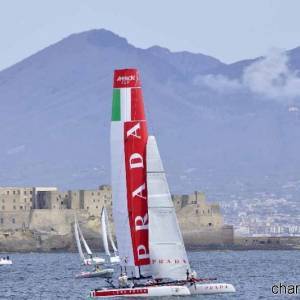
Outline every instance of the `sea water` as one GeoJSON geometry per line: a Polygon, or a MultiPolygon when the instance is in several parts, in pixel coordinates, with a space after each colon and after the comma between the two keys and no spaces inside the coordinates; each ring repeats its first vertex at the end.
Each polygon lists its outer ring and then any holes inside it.
{"type": "MultiPolygon", "coordinates": [[[[300,284],[300,251],[206,251],[204,252],[188,252],[191,265],[197,272],[200,278],[217,278],[217,282],[224,282],[231,283],[236,287],[237,293],[231,294],[187,297],[191,299],[206,299],[213,300],[238,299],[242,300],[300,298],[300,293],[295,297],[272,294],[272,286],[279,283],[292,284],[300,284]]],[[[0,299],[88,299],[89,291],[98,287],[105,286],[105,281],[99,278],[83,279],[75,279],[76,274],[85,269],[80,263],[78,254],[72,253],[36,253],[18,254],[10,254],[13,265],[0,267],[0,299]]],[[[120,268],[116,267],[116,277],[120,268]]]]}

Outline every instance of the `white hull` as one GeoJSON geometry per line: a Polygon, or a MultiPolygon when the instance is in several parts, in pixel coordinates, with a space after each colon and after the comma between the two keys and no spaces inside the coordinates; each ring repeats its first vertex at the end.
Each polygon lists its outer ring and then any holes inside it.
{"type": "Polygon", "coordinates": [[[88,272],[82,272],[74,277],[78,279],[83,278],[93,278],[98,277],[107,278],[111,278],[114,272],[114,269],[103,269],[103,270],[88,272]]]}
{"type": "Polygon", "coordinates": [[[110,259],[110,263],[115,264],[116,264],[120,263],[120,259],[119,256],[111,256],[110,259]]]}
{"type": "Polygon", "coordinates": [[[91,291],[89,296],[92,298],[102,298],[125,297],[153,297],[176,296],[186,296],[204,294],[202,295],[213,294],[234,293],[235,289],[233,285],[225,283],[220,283],[198,284],[200,283],[193,284],[189,284],[183,285],[169,285],[157,286],[126,288],[106,289],[91,291]]]}
{"type": "Polygon", "coordinates": [[[90,291],[90,298],[102,298],[125,297],[151,297],[174,296],[186,296],[190,295],[189,289],[185,286],[180,286],[164,286],[142,287],[129,288],[111,289],[106,289],[94,291],[90,291]]]}
{"type": "Polygon", "coordinates": [[[104,258],[94,257],[92,258],[90,258],[84,259],[83,263],[84,265],[103,264],[105,263],[105,259],[104,258]]]}
{"type": "Polygon", "coordinates": [[[12,260],[6,260],[8,259],[3,260],[5,259],[0,259],[0,266],[3,265],[12,265],[12,260]]]}
{"type": "Polygon", "coordinates": [[[229,293],[233,293],[236,291],[233,285],[232,284],[222,283],[207,283],[205,284],[198,283],[190,285],[189,286],[189,290],[191,295],[202,294],[218,294],[229,293]]]}

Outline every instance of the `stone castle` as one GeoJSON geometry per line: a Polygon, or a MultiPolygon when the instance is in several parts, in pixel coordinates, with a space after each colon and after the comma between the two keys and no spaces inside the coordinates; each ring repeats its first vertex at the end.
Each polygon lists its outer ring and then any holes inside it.
{"type": "MultiPolygon", "coordinates": [[[[101,185],[97,190],[78,190],[60,191],[55,187],[0,187],[0,252],[4,248],[10,250],[10,245],[14,248],[14,240],[18,241],[23,240],[28,245],[26,238],[30,240],[30,250],[47,250],[74,248],[72,226],[76,213],[88,239],[95,239],[95,244],[99,243],[100,213],[103,206],[107,208],[112,221],[112,193],[109,185],[101,185]]],[[[203,193],[197,192],[190,195],[173,195],[172,197],[178,218],[180,227],[185,241],[189,247],[197,247],[201,245],[220,245],[233,243],[233,227],[225,224],[218,204],[208,204],[203,193]]],[[[22,248],[18,251],[26,251],[28,247],[16,242],[22,248]]]]}

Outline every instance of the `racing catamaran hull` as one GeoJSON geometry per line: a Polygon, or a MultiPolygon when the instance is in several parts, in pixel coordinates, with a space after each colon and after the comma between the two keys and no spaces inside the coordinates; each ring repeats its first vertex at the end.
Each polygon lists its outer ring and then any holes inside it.
{"type": "Polygon", "coordinates": [[[111,256],[109,259],[111,264],[119,264],[120,263],[120,259],[119,256],[111,256]]]}
{"type": "Polygon", "coordinates": [[[81,272],[81,273],[76,275],[75,277],[76,279],[85,278],[93,278],[98,277],[107,278],[111,278],[113,275],[114,271],[115,270],[111,268],[109,269],[105,269],[97,271],[85,272],[81,272]]]}
{"type": "Polygon", "coordinates": [[[83,265],[94,265],[94,264],[98,265],[103,264],[105,263],[105,259],[104,258],[94,257],[92,258],[85,258],[83,261],[83,265]]]}
{"type": "Polygon", "coordinates": [[[178,296],[201,295],[231,293],[235,293],[235,289],[232,284],[222,283],[208,283],[202,284],[196,283],[188,283],[184,285],[153,286],[147,287],[148,286],[131,288],[107,289],[95,290],[90,292],[90,298],[123,297],[151,297],[174,296],[178,296]]]}
{"type": "Polygon", "coordinates": [[[173,285],[169,286],[164,286],[142,287],[130,288],[110,289],[96,290],[90,292],[90,298],[98,298],[127,297],[150,297],[173,296],[183,296],[190,295],[189,289],[185,286],[180,286],[173,285]]]}
{"type": "Polygon", "coordinates": [[[233,293],[236,291],[233,285],[232,284],[222,283],[207,283],[203,284],[197,283],[193,283],[188,286],[189,290],[191,295],[204,294],[218,294],[229,293],[233,293]]]}

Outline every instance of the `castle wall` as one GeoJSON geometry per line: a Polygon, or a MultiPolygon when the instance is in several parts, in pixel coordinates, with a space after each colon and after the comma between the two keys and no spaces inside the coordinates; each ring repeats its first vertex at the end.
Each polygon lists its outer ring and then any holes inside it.
{"type": "Polygon", "coordinates": [[[187,196],[182,196],[182,203],[180,208],[179,206],[180,196],[175,196],[176,198],[173,197],[173,201],[176,201],[176,210],[182,230],[202,230],[205,228],[209,228],[212,230],[223,227],[224,223],[220,208],[218,204],[210,204],[206,202],[205,194],[196,192],[192,194],[187,196]]]}
{"type": "Polygon", "coordinates": [[[88,218],[88,214],[84,211],[79,211],[70,209],[66,210],[52,209],[37,209],[32,212],[29,229],[44,232],[53,232],[61,234],[67,234],[72,232],[72,228],[75,218],[75,214],[80,221],[84,220],[83,224],[86,223],[88,218]]]}
{"type": "Polygon", "coordinates": [[[67,207],[70,209],[74,209],[76,210],[81,209],[80,196],[80,191],[70,191],[72,190],[68,191],[68,203],[67,207]]]}
{"type": "Polygon", "coordinates": [[[0,230],[13,230],[29,228],[31,210],[26,210],[28,211],[0,211],[0,230]]]}
{"type": "MultiPolygon", "coordinates": [[[[109,219],[112,223],[112,196],[110,186],[101,186],[96,190],[83,190],[62,192],[54,188],[0,188],[0,206],[5,205],[4,209],[0,209],[0,233],[5,235],[6,242],[8,242],[7,233],[12,237],[11,246],[15,243],[20,246],[17,238],[28,239],[28,248],[35,244],[38,249],[58,249],[75,247],[73,229],[74,220],[76,214],[82,230],[87,240],[97,247],[101,246],[100,233],[100,215],[103,205],[107,208],[109,219]],[[20,238],[16,230],[25,234],[20,238]]],[[[207,202],[203,193],[196,192],[190,195],[176,195],[172,196],[173,201],[181,230],[186,244],[191,247],[196,247],[200,245],[225,244],[231,244],[233,241],[233,230],[232,226],[224,225],[223,219],[220,208],[218,204],[211,204],[207,202]]],[[[113,230],[113,224],[111,223],[111,227],[113,230]]],[[[22,249],[27,247],[24,245],[22,249]]]]}
{"type": "Polygon", "coordinates": [[[188,248],[197,248],[201,246],[211,246],[216,245],[221,246],[232,245],[234,242],[234,233],[233,226],[227,225],[219,228],[199,228],[196,230],[183,230],[182,232],[184,241],[188,248]]]}

